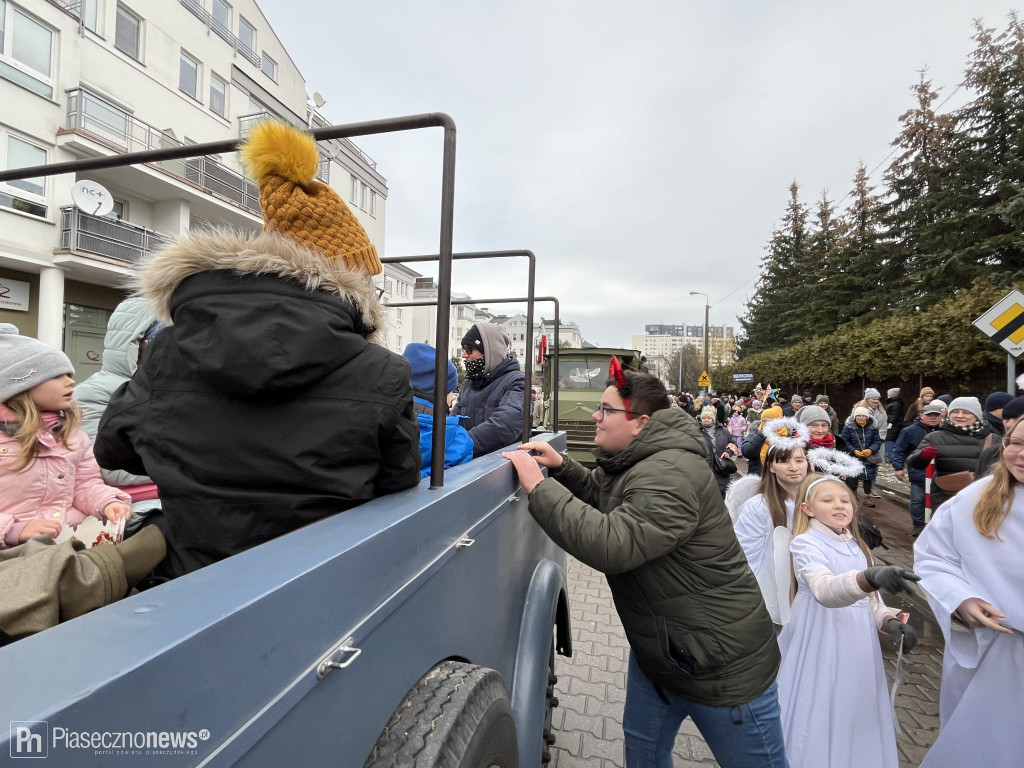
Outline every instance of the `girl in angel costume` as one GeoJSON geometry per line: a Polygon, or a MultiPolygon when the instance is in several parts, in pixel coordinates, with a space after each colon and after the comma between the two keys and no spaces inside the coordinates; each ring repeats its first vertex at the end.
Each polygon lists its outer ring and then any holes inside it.
{"type": "Polygon", "coordinates": [[[1002,441],[1001,455],[990,476],[973,483],[940,507],[914,546],[915,567],[945,640],[940,700],[940,732],[937,740],[922,762],[922,768],[942,768],[971,765],[1004,768],[1020,766],[1024,752],[1024,725],[1020,713],[1020,697],[1024,682],[1024,581],[1021,577],[1021,563],[1024,558],[1024,492],[1018,493],[1024,480],[1024,420],[1019,421],[1002,441]]]}
{"type": "Polygon", "coordinates": [[[799,487],[790,549],[797,590],[792,605],[792,617],[778,638],[783,658],[777,680],[787,756],[792,768],[897,768],[898,762],[893,714],[890,706],[877,632],[885,628],[909,652],[917,643],[916,633],[882,602],[876,591],[909,592],[918,577],[899,566],[876,566],[856,527],[856,500],[839,474],[810,474],[799,487]]]}

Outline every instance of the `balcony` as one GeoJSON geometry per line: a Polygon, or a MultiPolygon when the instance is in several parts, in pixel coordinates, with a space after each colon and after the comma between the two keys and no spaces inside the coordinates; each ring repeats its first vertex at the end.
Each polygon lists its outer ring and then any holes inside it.
{"type": "Polygon", "coordinates": [[[61,225],[59,250],[78,252],[107,258],[123,264],[134,265],[139,263],[154,251],[172,242],[172,237],[146,228],[109,218],[91,215],[73,206],[61,207],[61,225]]]}
{"type": "MultiPolygon", "coordinates": [[[[174,137],[99,98],[84,88],[67,91],[67,129],[88,135],[119,151],[136,152],[185,145],[174,137]]],[[[151,166],[233,202],[252,213],[260,216],[258,191],[254,182],[210,155],[202,157],[154,162],[151,166]]]]}
{"type": "Polygon", "coordinates": [[[207,12],[197,0],[180,0],[181,4],[204,23],[208,29],[230,44],[236,52],[259,69],[261,65],[261,59],[256,53],[241,43],[239,39],[229,29],[207,12]]]}

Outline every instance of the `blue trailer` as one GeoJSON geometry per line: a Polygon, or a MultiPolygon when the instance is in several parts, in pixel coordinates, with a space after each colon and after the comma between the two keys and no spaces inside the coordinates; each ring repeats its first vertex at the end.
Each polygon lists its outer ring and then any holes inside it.
{"type": "MultiPolygon", "coordinates": [[[[0,649],[4,693],[0,711],[11,724],[0,750],[4,758],[46,758],[61,766],[141,765],[196,766],[540,766],[550,758],[555,653],[571,655],[565,555],[533,521],[510,465],[497,452],[444,472],[443,420],[438,420],[431,478],[413,489],[374,500],[0,649]]],[[[313,130],[317,139],[435,126],[445,127],[439,290],[440,306],[450,303],[454,123],[445,115],[427,115],[313,130]]],[[[229,151],[236,142],[220,142],[1,172],[0,181],[229,151]]],[[[438,311],[439,363],[444,362],[449,312],[438,311]]],[[[565,450],[565,434],[550,432],[539,437],[565,450]]],[[[534,257],[530,254],[529,313],[532,321],[534,257]]],[[[437,392],[444,392],[444,365],[438,364],[437,392]]]]}

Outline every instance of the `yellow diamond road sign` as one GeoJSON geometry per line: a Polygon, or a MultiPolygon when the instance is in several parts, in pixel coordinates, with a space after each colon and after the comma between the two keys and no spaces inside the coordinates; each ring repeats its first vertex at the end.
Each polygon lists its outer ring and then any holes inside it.
{"type": "Polygon", "coordinates": [[[1013,291],[972,323],[984,333],[989,336],[1014,357],[1020,356],[1024,351],[1024,293],[1017,291],[1013,291]]]}
{"type": "Polygon", "coordinates": [[[706,370],[701,373],[697,384],[701,387],[709,387],[711,384],[711,380],[706,370]]]}

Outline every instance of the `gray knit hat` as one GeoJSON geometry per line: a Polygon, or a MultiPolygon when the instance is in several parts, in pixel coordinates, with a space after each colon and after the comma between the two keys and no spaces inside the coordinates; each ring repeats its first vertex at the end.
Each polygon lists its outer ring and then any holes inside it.
{"type": "Polygon", "coordinates": [[[804,405],[797,413],[795,417],[800,423],[808,425],[817,421],[823,421],[830,424],[831,420],[827,412],[821,407],[817,405],[804,405]]]}
{"type": "Polygon", "coordinates": [[[15,396],[62,374],[74,375],[74,369],[68,357],[62,352],[38,340],[20,335],[16,326],[8,323],[0,323],[0,404],[15,396]]]}
{"type": "Polygon", "coordinates": [[[864,400],[869,399],[873,397],[881,397],[880,393],[877,389],[869,387],[865,390],[864,395],[864,400]]]}
{"type": "Polygon", "coordinates": [[[975,415],[980,422],[983,418],[983,410],[980,402],[977,397],[959,397],[954,399],[950,402],[948,410],[950,413],[958,409],[967,411],[975,415]]]}

